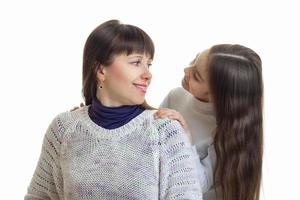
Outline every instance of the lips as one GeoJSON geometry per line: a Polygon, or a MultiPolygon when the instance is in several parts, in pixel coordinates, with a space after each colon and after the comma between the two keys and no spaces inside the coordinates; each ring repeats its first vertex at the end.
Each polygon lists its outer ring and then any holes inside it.
{"type": "Polygon", "coordinates": [[[188,90],[189,86],[189,83],[186,77],[185,76],[182,80],[182,87],[187,90],[188,90]]]}
{"type": "Polygon", "coordinates": [[[182,81],[186,84],[184,85],[188,85],[188,81],[186,77],[184,77],[182,81]]]}
{"type": "Polygon", "coordinates": [[[134,84],[137,89],[144,93],[146,93],[148,85],[146,84],[134,84]]]}

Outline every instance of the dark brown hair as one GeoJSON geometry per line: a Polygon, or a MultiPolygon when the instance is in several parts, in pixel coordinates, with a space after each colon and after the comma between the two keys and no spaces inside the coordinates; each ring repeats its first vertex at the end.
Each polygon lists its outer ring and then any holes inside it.
{"type": "Polygon", "coordinates": [[[261,60],[259,56],[252,50],[246,47],[239,45],[222,44],[214,46],[210,49],[208,57],[208,65],[209,85],[215,109],[217,126],[214,139],[214,143],[217,160],[214,175],[215,187],[219,186],[223,200],[258,200],[260,193],[260,187],[262,172],[263,142],[263,86],[261,60]]]}
{"type": "Polygon", "coordinates": [[[96,73],[99,66],[102,65],[108,66],[112,63],[115,56],[124,53],[128,55],[132,53],[145,53],[149,55],[153,60],[154,54],[154,46],[153,42],[149,36],[141,29],[135,26],[126,24],[122,24],[117,20],[110,20],[100,25],[95,29],[92,32],[87,39],[84,49],[83,58],[83,86],[82,91],[85,102],[85,105],[90,105],[92,101],[92,98],[96,96],[97,86],[96,73]]]}

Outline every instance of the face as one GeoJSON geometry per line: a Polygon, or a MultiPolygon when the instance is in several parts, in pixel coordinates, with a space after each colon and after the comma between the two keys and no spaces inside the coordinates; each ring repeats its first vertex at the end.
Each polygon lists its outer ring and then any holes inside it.
{"type": "Polygon", "coordinates": [[[207,50],[203,51],[200,55],[198,54],[195,59],[191,62],[190,66],[184,69],[184,77],[182,81],[182,87],[193,95],[193,96],[201,101],[208,102],[210,102],[210,96],[208,84],[208,71],[207,66],[209,50],[208,48],[207,50]]]}
{"type": "Polygon", "coordinates": [[[115,107],[125,105],[135,105],[142,104],[145,100],[145,95],[148,87],[151,81],[152,76],[149,70],[152,61],[148,55],[142,54],[138,54],[134,53],[129,55],[123,54],[115,56],[114,60],[112,64],[108,66],[100,66],[100,69],[98,69],[97,74],[98,84],[101,84],[102,88],[97,90],[97,97],[103,105],[111,107],[115,107]]]}

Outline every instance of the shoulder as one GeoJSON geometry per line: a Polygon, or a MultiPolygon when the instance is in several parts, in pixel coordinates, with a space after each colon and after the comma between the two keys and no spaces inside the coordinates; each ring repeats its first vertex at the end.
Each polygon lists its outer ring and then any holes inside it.
{"type": "Polygon", "coordinates": [[[67,128],[68,125],[72,123],[75,119],[75,115],[76,116],[74,112],[77,112],[75,111],[71,112],[67,111],[68,112],[64,112],[60,113],[56,116],[55,117],[52,122],[52,124],[56,125],[57,126],[62,129],[67,128]]]}
{"type": "Polygon", "coordinates": [[[177,129],[182,131],[184,130],[180,123],[176,120],[171,119],[167,118],[160,119],[162,118],[155,119],[154,117],[154,113],[158,111],[157,109],[152,109],[154,110],[146,110],[147,114],[146,120],[150,122],[151,126],[155,127],[156,128],[160,131],[166,129],[177,129]]]}
{"type": "Polygon", "coordinates": [[[171,90],[170,91],[168,95],[168,96],[175,97],[180,97],[185,96],[189,94],[186,90],[181,87],[176,87],[178,88],[175,88],[171,90]]]}
{"type": "Polygon", "coordinates": [[[182,127],[178,121],[176,120],[165,118],[163,119],[154,119],[154,123],[153,121],[154,126],[158,127],[160,131],[161,130],[168,128],[181,129],[182,127]]]}
{"type": "Polygon", "coordinates": [[[153,123],[158,132],[159,135],[162,142],[165,142],[175,140],[184,142],[188,142],[188,138],[183,128],[180,123],[176,120],[166,118],[164,119],[155,119],[153,123]]]}
{"type": "Polygon", "coordinates": [[[48,133],[54,133],[58,136],[56,137],[63,137],[63,136],[69,128],[73,126],[80,118],[81,113],[84,111],[84,108],[83,108],[78,109],[78,110],[70,112],[71,111],[62,112],[55,116],[50,124],[48,128],[48,133]]]}
{"type": "Polygon", "coordinates": [[[190,93],[188,92],[184,89],[180,87],[179,87],[172,89],[168,94],[165,99],[164,102],[168,102],[166,103],[162,103],[161,107],[166,107],[171,108],[176,110],[176,107],[180,106],[186,101],[190,98],[190,93]]]}
{"type": "Polygon", "coordinates": [[[153,109],[155,110],[147,110],[143,112],[147,112],[145,121],[148,121],[150,126],[151,126],[159,131],[159,132],[167,130],[171,130],[172,129],[177,130],[184,131],[184,130],[180,123],[176,120],[171,119],[167,118],[160,119],[162,118],[155,119],[154,117],[154,113],[157,112],[157,109],[153,109]]]}

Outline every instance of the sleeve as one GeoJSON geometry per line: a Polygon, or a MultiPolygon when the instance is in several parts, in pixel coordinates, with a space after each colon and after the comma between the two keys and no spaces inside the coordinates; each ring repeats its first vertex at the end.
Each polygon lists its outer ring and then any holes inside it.
{"type": "Polygon", "coordinates": [[[208,150],[208,155],[204,158],[202,160],[200,159],[195,146],[193,146],[193,154],[196,165],[197,170],[197,174],[202,190],[203,193],[207,192],[212,186],[213,184],[213,172],[214,168],[213,168],[215,161],[215,157],[212,151],[213,151],[213,146],[211,145],[208,150]]]}
{"type": "Polygon", "coordinates": [[[64,128],[60,119],[56,117],[49,126],[44,137],[40,157],[36,168],[24,199],[27,200],[54,200],[63,199],[63,187],[62,172],[59,159],[60,155],[61,137],[61,133],[64,132],[64,128]]]}
{"type": "Polygon", "coordinates": [[[202,193],[200,184],[197,175],[195,159],[193,155],[193,151],[190,143],[182,127],[177,121],[173,120],[165,120],[164,128],[161,128],[161,133],[160,160],[160,199],[179,199],[202,200],[202,193]]]}

